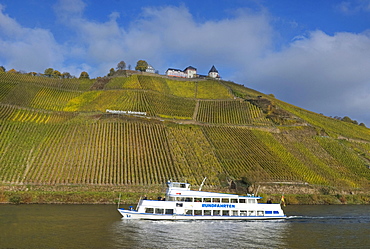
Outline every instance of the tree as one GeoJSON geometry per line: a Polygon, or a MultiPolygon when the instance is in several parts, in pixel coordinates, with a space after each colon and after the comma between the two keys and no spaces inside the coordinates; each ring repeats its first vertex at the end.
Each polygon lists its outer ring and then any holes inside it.
{"type": "Polygon", "coordinates": [[[135,70],[143,72],[148,68],[148,63],[144,60],[139,60],[137,63],[136,68],[135,66],[135,70]]]}
{"type": "Polygon", "coordinates": [[[122,61],[117,64],[117,68],[115,69],[120,70],[125,70],[126,68],[126,63],[123,61],[122,61]]]}
{"type": "Polygon", "coordinates": [[[62,73],[61,77],[65,79],[69,79],[72,78],[71,74],[69,72],[66,72],[62,73]]]}
{"type": "Polygon", "coordinates": [[[341,121],[348,122],[348,123],[352,123],[353,121],[347,116],[346,116],[342,118],[341,121]]]}
{"type": "Polygon", "coordinates": [[[19,73],[14,69],[12,69],[7,72],[9,73],[19,73]]]}
{"type": "Polygon", "coordinates": [[[52,68],[48,68],[44,71],[44,75],[49,76],[47,77],[51,77],[53,75],[54,69],[52,68]]]}
{"type": "Polygon", "coordinates": [[[56,78],[61,78],[62,74],[57,70],[54,70],[54,72],[52,74],[53,77],[56,78]]]}
{"type": "Polygon", "coordinates": [[[81,73],[79,79],[90,79],[89,76],[90,75],[86,72],[84,71],[82,72],[81,73]]]}
{"type": "Polygon", "coordinates": [[[116,73],[115,72],[114,68],[111,68],[110,71],[107,76],[110,77],[108,76],[112,76],[116,73]]]}
{"type": "Polygon", "coordinates": [[[256,191],[257,189],[257,184],[259,181],[259,175],[243,175],[241,178],[241,183],[245,185],[248,193],[252,193],[256,191]]]}
{"type": "Polygon", "coordinates": [[[0,72],[5,72],[6,70],[4,66],[0,66],[0,72]]]}

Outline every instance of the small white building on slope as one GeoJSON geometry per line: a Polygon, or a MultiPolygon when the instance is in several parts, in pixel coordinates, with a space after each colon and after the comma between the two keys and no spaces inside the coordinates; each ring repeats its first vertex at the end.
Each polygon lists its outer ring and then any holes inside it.
{"type": "Polygon", "coordinates": [[[174,77],[189,78],[195,78],[197,74],[197,69],[191,66],[189,66],[183,70],[170,68],[167,69],[166,74],[168,76],[174,77]]]}
{"type": "Polygon", "coordinates": [[[212,78],[219,79],[220,77],[218,71],[215,67],[214,65],[213,65],[208,74],[208,76],[212,78]]]}
{"type": "Polygon", "coordinates": [[[148,69],[147,67],[146,72],[151,73],[153,73],[154,75],[155,71],[154,67],[150,66],[152,65],[148,65],[148,69]]]}

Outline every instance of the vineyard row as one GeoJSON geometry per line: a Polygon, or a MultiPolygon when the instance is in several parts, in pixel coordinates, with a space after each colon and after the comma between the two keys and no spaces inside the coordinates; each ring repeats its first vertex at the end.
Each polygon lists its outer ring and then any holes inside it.
{"type": "Polygon", "coordinates": [[[257,181],[293,181],[332,186],[339,184],[354,187],[365,187],[369,185],[370,173],[365,162],[357,156],[358,151],[368,155],[368,148],[364,146],[356,146],[356,151],[334,139],[306,136],[303,140],[295,141],[286,134],[273,134],[266,132],[241,128],[186,125],[168,125],[160,123],[125,121],[109,122],[109,120],[90,123],[63,123],[55,124],[39,122],[18,122],[3,119],[0,123],[0,166],[0,181],[10,183],[39,184],[107,184],[111,185],[134,184],[160,184],[169,179],[185,178],[192,183],[199,184],[206,175],[209,179],[209,184],[219,185],[224,176],[234,179],[239,179],[243,176],[252,177],[257,181]]]}

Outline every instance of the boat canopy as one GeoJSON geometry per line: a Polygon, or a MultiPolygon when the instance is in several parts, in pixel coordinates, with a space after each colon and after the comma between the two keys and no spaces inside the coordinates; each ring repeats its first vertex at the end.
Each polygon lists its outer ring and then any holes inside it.
{"type": "Polygon", "coordinates": [[[190,184],[188,183],[172,182],[171,181],[167,182],[167,184],[168,188],[173,189],[189,190],[190,190],[190,184]]]}
{"type": "Polygon", "coordinates": [[[170,182],[171,181],[167,182],[168,187],[167,192],[167,196],[170,197],[182,196],[183,197],[194,197],[225,198],[245,198],[262,199],[262,197],[255,197],[254,195],[240,196],[236,194],[217,193],[211,192],[200,191],[190,190],[190,183],[170,182]]]}

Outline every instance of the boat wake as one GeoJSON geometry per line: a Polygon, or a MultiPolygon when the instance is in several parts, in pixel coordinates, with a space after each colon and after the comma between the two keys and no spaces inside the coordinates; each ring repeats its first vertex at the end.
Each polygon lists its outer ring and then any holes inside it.
{"type": "Polygon", "coordinates": [[[291,222],[306,223],[306,222],[313,223],[311,222],[318,223],[337,224],[339,223],[344,224],[365,223],[370,223],[370,217],[368,216],[316,216],[288,216],[286,220],[291,222]]]}

